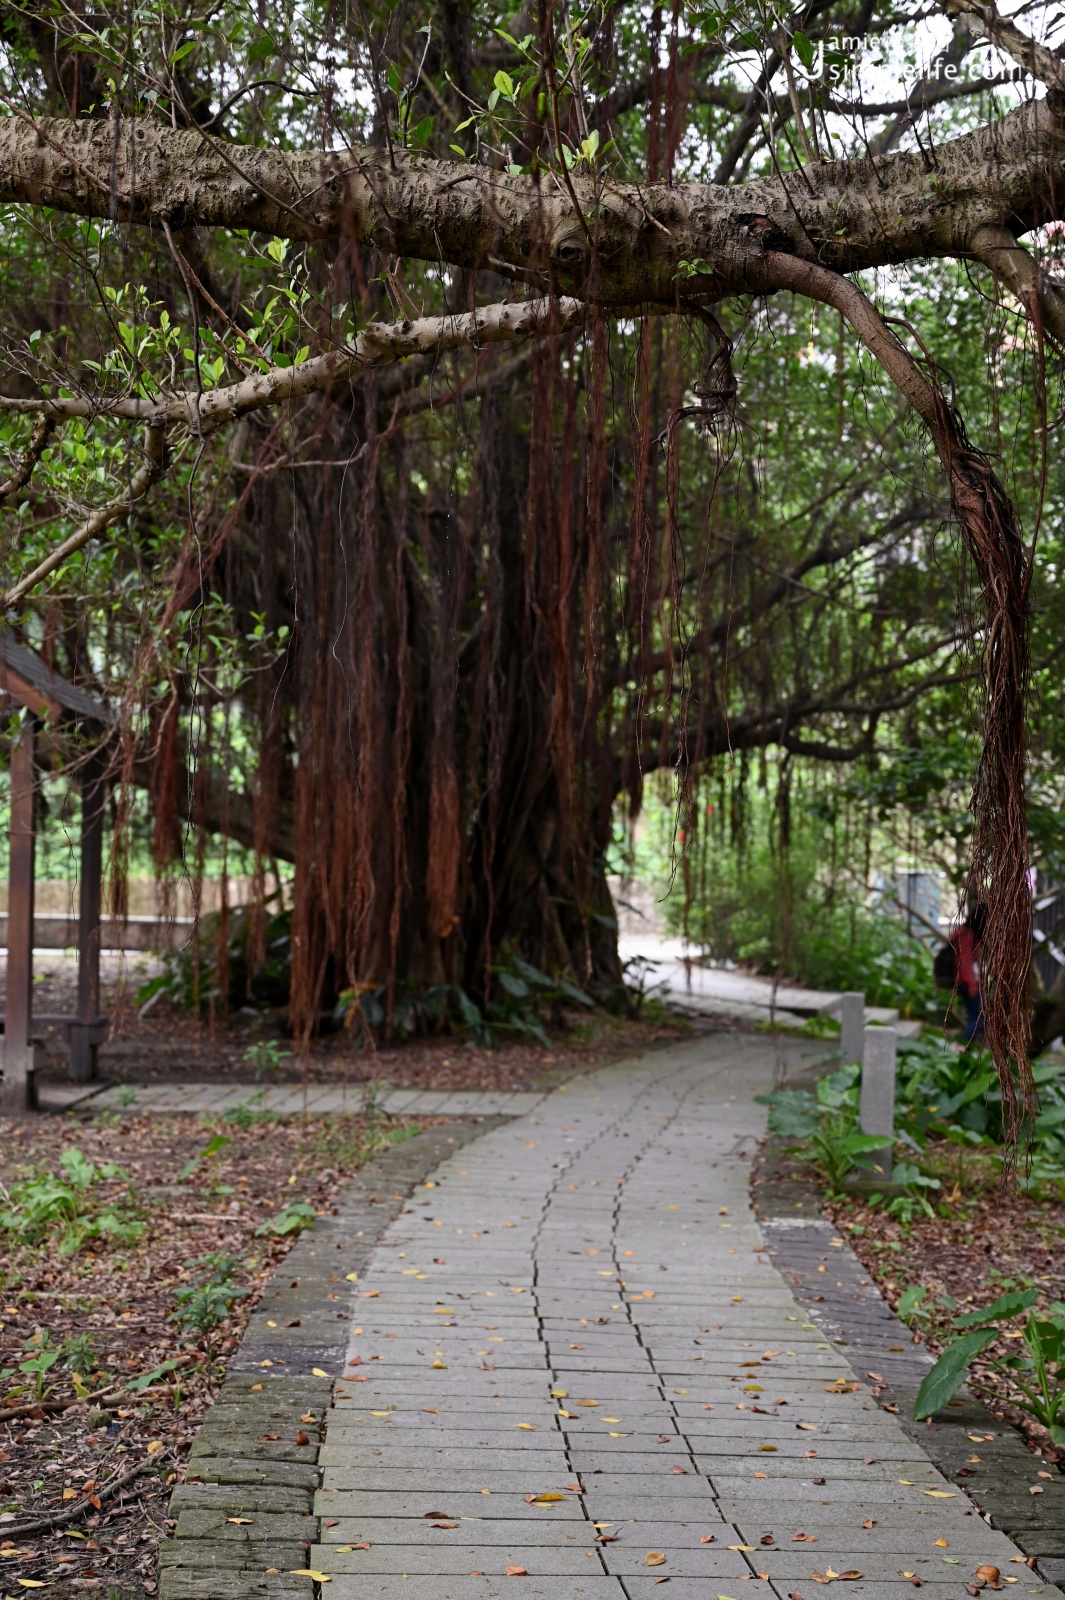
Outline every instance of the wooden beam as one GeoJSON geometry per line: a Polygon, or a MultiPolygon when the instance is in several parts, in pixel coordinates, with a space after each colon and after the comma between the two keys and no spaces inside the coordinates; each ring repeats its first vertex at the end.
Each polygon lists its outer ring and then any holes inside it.
{"type": "Polygon", "coordinates": [[[32,1106],[34,1054],[30,1036],[32,1024],[35,829],[34,801],[35,789],[34,749],[37,719],[27,713],[19,737],[12,743],[10,761],[10,835],[8,937],[3,1067],[4,1073],[0,1105],[7,1116],[23,1115],[32,1106]]]}

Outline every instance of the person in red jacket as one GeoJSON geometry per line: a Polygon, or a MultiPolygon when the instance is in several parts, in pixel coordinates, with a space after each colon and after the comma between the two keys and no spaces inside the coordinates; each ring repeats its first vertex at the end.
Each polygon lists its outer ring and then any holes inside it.
{"type": "Polygon", "coordinates": [[[952,934],[949,942],[955,953],[955,985],[965,1007],[966,1025],[963,1036],[966,1044],[982,1036],[983,1032],[980,992],[980,965],[983,938],[986,930],[987,906],[981,902],[969,914],[961,925],[952,934]]]}

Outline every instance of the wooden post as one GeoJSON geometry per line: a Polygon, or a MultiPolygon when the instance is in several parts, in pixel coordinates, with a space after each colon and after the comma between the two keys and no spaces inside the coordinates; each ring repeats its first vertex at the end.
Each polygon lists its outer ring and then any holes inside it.
{"type": "Polygon", "coordinates": [[[93,751],[86,761],[81,773],[81,851],[79,903],[77,1020],[70,1028],[70,1056],[69,1077],[76,1082],[88,1082],[96,1077],[96,1043],[99,1030],[100,994],[100,915],[105,785],[102,776],[102,764],[98,751],[93,751]]]}
{"type": "Polygon", "coordinates": [[[0,1105],[7,1116],[23,1115],[33,1105],[33,1046],[31,1042],[33,970],[35,829],[34,802],[35,785],[34,754],[36,719],[27,711],[20,736],[12,745],[10,759],[10,854],[4,1050],[3,1055],[4,1075],[0,1105]]]}

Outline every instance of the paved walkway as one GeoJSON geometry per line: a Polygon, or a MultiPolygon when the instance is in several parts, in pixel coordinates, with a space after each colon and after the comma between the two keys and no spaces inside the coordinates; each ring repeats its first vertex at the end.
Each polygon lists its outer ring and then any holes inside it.
{"type": "Polygon", "coordinates": [[[581,1079],[442,1164],[391,1226],[353,1293],[353,1339],[322,1449],[322,1542],[311,1551],[311,1569],[330,1575],[332,1600],[485,1600],[512,1590],[526,1600],[647,1600],[666,1579],[665,1600],[809,1600],[823,1581],[843,1581],[852,1600],[904,1600],[917,1577],[932,1600],[961,1599],[979,1563],[999,1565],[1017,1597],[1046,1590],[1002,1534],[991,1531],[851,1371],[842,1342],[830,1343],[801,1309],[767,1256],[747,1198],[749,1159],[764,1122],[752,1094],[769,1087],[774,1055],[763,1040],[719,1036],[581,1079]]]}

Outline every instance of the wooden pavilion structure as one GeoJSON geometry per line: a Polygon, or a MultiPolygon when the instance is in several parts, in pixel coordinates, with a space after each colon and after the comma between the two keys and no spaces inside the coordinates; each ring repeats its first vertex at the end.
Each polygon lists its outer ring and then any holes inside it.
{"type": "Polygon", "coordinates": [[[71,1080],[88,1081],[96,1075],[96,1049],[106,1030],[107,1019],[100,1015],[100,918],[103,828],[106,793],[103,764],[98,748],[101,734],[115,719],[105,703],[56,674],[37,654],[0,629],[0,714],[23,711],[18,733],[10,742],[10,841],[7,934],[6,1002],[3,1017],[3,1081],[0,1090],[0,1111],[11,1117],[36,1106],[35,1075],[39,1062],[40,1041],[34,1038],[33,981],[35,844],[38,807],[38,745],[44,737],[77,734],[88,747],[78,763],[81,803],[77,1001],[74,1016],[39,1016],[38,1024],[60,1024],[69,1046],[71,1080]]]}

